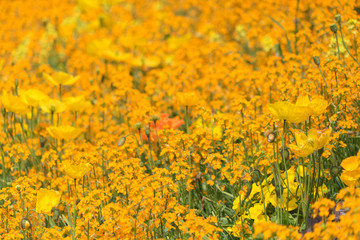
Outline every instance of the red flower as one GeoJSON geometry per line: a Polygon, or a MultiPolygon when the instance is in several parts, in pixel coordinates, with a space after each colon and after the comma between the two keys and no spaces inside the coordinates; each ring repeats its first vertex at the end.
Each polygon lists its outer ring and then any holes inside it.
{"type": "MultiPolygon", "coordinates": [[[[176,129],[180,127],[180,126],[184,124],[184,120],[175,118],[169,118],[169,116],[167,113],[163,113],[159,115],[160,119],[157,121],[156,122],[156,127],[158,131],[162,129],[176,129]]],[[[151,122],[150,127],[150,139],[152,142],[156,142],[159,140],[158,139],[156,135],[155,126],[154,122],[151,122]]],[[[146,141],[148,141],[148,138],[144,130],[141,135],[142,139],[146,141]]]]}

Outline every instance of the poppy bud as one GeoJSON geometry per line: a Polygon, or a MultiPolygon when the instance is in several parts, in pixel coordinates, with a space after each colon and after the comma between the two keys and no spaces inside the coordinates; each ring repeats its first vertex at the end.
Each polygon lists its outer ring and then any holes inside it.
{"type": "Polygon", "coordinates": [[[335,178],[339,175],[340,171],[340,168],[337,166],[332,166],[330,169],[330,175],[334,178],[335,178]]]}
{"type": "Polygon", "coordinates": [[[339,14],[335,15],[335,19],[338,24],[342,23],[341,22],[341,16],[342,15],[339,14]]]}
{"type": "Polygon", "coordinates": [[[21,228],[24,230],[29,230],[27,229],[31,228],[31,223],[28,218],[24,217],[24,219],[23,217],[20,223],[21,228]]]}
{"type": "Polygon", "coordinates": [[[268,132],[266,138],[267,136],[267,140],[269,143],[273,143],[275,141],[276,137],[277,136],[275,132],[271,130],[271,131],[268,132]]]}
{"type": "Polygon", "coordinates": [[[233,142],[236,144],[238,144],[242,142],[243,140],[243,138],[238,138],[233,142]]]}
{"type": "Polygon", "coordinates": [[[150,129],[148,128],[146,128],[145,131],[146,136],[149,138],[150,136],[150,129]]]}
{"type": "Polygon", "coordinates": [[[11,136],[13,132],[13,129],[12,128],[8,128],[8,132],[11,136]]]}
{"type": "Polygon", "coordinates": [[[280,198],[283,192],[283,186],[280,184],[275,186],[275,191],[278,199],[279,198],[280,198]]]}
{"type": "Polygon", "coordinates": [[[150,119],[152,119],[150,120],[155,122],[161,119],[160,118],[160,117],[156,115],[152,115],[150,119]]]}
{"type": "Polygon", "coordinates": [[[117,146],[121,146],[125,144],[126,140],[126,137],[121,137],[118,142],[117,146]]]}
{"type": "Polygon", "coordinates": [[[322,149],[318,149],[318,153],[320,157],[324,152],[324,148],[320,148],[322,149]]]}
{"type": "Polygon", "coordinates": [[[331,24],[330,26],[330,30],[334,33],[336,34],[336,33],[338,29],[336,24],[331,24]]]}
{"type": "Polygon", "coordinates": [[[257,169],[253,170],[250,174],[251,177],[253,182],[260,182],[262,180],[262,176],[261,172],[257,169]]]}
{"type": "Polygon", "coordinates": [[[320,60],[318,56],[314,56],[313,59],[314,63],[318,66],[320,65],[320,60]]]}
{"type": "Polygon", "coordinates": [[[142,123],[140,122],[138,122],[134,124],[133,127],[134,129],[138,129],[138,130],[142,128],[142,123]]]}
{"type": "Polygon", "coordinates": [[[53,215],[53,219],[54,221],[58,221],[60,217],[60,210],[57,208],[53,208],[52,211],[53,215]]]}
{"type": "Polygon", "coordinates": [[[288,160],[290,156],[290,155],[289,151],[287,147],[285,147],[284,149],[283,147],[282,154],[283,152],[282,156],[283,160],[288,160]]]}
{"type": "Polygon", "coordinates": [[[247,188],[246,195],[245,196],[245,200],[248,196],[249,197],[250,194],[252,190],[252,181],[248,182],[245,183],[247,184],[245,184],[247,188]]]}
{"type": "Polygon", "coordinates": [[[18,192],[19,191],[21,190],[20,185],[16,185],[15,188],[18,192]]]}

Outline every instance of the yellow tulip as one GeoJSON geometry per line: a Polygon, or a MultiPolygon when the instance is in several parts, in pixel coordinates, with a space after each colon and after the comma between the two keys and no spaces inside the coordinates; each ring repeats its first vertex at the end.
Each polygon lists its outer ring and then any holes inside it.
{"type": "Polygon", "coordinates": [[[30,110],[28,106],[23,100],[21,97],[10,95],[6,93],[5,90],[1,96],[1,101],[3,106],[7,111],[15,113],[21,115],[23,115],[29,112],[30,110]]]}
{"type": "Polygon", "coordinates": [[[79,179],[83,177],[86,173],[90,171],[92,166],[88,163],[83,163],[76,165],[72,164],[68,161],[67,161],[63,164],[65,172],[69,177],[76,179],[79,179]]]}
{"type": "Polygon", "coordinates": [[[286,101],[280,101],[273,104],[269,104],[268,108],[271,114],[276,118],[282,120],[287,120],[288,122],[295,123],[299,123],[304,121],[308,119],[312,112],[312,111],[309,107],[299,106],[296,105],[286,101]]]}
{"type": "Polygon", "coordinates": [[[60,201],[61,195],[58,191],[44,189],[40,189],[37,193],[36,212],[41,213],[50,214],[52,209],[58,205],[60,201]]]}
{"type": "Polygon", "coordinates": [[[82,132],[82,130],[78,128],[75,128],[71,126],[60,126],[58,127],[54,126],[50,126],[52,127],[47,127],[46,129],[53,138],[60,139],[69,140],[77,138],[82,132]]]}
{"type": "Polygon", "coordinates": [[[316,116],[321,114],[325,111],[328,106],[328,102],[325,100],[319,97],[315,97],[312,101],[310,101],[309,96],[301,96],[297,99],[296,104],[298,106],[308,107],[310,108],[312,112],[311,115],[315,115],[316,116]]]}
{"type": "Polygon", "coordinates": [[[75,83],[79,78],[79,76],[74,77],[71,75],[67,73],[59,71],[55,73],[51,76],[46,73],[43,74],[43,77],[49,82],[57,86],[60,85],[71,85],[75,83]]]}

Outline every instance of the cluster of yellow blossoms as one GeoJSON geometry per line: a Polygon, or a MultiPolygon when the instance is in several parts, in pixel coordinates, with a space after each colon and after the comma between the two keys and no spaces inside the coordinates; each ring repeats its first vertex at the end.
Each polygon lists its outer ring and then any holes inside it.
{"type": "Polygon", "coordinates": [[[360,4],[354,0],[255,1],[137,0],[5,0],[0,2],[1,37],[0,52],[0,166],[0,239],[10,239],[264,239],[360,239],[360,129],[360,69],[359,54],[360,4]]]}

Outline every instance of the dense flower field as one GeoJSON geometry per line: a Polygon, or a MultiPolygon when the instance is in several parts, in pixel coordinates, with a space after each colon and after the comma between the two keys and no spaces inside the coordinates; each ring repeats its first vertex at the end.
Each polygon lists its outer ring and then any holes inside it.
{"type": "Polygon", "coordinates": [[[352,0],[268,0],[262,1],[160,0],[0,0],[0,82],[1,125],[0,140],[0,239],[7,239],[225,239],[360,239],[360,64],[359,55],[360,3],[352,0]]]}

